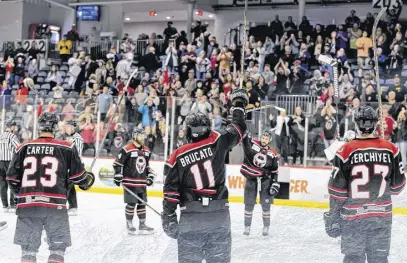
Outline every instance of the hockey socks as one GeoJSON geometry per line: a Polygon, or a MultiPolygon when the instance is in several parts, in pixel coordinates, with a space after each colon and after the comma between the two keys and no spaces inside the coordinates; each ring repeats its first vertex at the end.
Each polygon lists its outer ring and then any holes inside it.
{"type": "Polygon", "coordinates": [[[47,263],[64,263],[64,251],[50,251],[50,255],[47,263]]]}
{"type": "Polygon", "coordinates": [[[132,221],[134,216],[134,211],[135,205],[131,204],[127,204],[125,208],[125,212],[126,220],[128,221],[132,221]]]}
{"type": "Polygon", "coordinates": [[[23,249],[22,254],[21,263],[35,263],[37,262],[36,257],[37,252],[26,251],[24,250],[23,249]]]}

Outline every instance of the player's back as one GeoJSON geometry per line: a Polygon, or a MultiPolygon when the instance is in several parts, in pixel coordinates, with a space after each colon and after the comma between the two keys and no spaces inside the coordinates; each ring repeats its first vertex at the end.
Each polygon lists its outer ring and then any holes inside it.
{"type": "Polygon", "coordinates": [[[334,162],[335,167],[328,187],[331,195],[333,198],[346,201],[341,212],[344,217],[348,220],[353,220],[361,218],[384,217],[391,216],[392,206],[391,195],[398,191],[401,186],[405,184],[405,179],[399,152],[396,146],[387,140],[376,138],[370,138],[368,139],[356,139],[346,144],[338,150],[334,162]]]}
{"type": "Polygon", "coordinates": [[[8,180],[20,183],[20,191],[18,199],[17,211],[22,210],[35,214],[46,209],[51,209],[57,211],[66,210],[67,185],[68,179],[75,181],[83,180],[86,176],[84,176],[84,168],[76,149],[70,142],[48,138],[40,138],[35,140],[28,142],[18,147],[9,168],[7,175],[8,180]]]}
{"type": "Polygon", "coordinates": [[[218,199],[226,199],[228,196],[227,188],[225,186],[225,166],[224,164],[226,155],[232,145],[226,145],[227,141],[223,137],[221,132],[212,131],[209,137],[201,141],[184,145],[177,149],[171,156],[167,164],[167,165],[172,166],[177,165],[180,178],[184,191],[190,196],[180,199],[183,200],[193,198],[194,200],[196,196],[209,195],[218,199]]]}

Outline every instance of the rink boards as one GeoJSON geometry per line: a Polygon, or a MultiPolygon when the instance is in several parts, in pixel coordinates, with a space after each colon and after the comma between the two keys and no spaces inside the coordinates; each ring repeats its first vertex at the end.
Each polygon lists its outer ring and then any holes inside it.
{"type": "MultiPolygon", "coordinates": [[[[276,205],[294,206],[316,208],[328,208],[328,196],[327,185],[331,172],[330,168],[312,167],[303,168],[299,167],[281,166],[279,169],[279,181],[285,183],[289,183],[289,196],[287,200],[279,199],[275,200],[276,205]]],[[[98,158],[96,161],[92,171],[96,176],[96,180],[91,192],[114,194],[119,194],[123,193],[123,189],[114,185],[113,180],[114,171],[113,168],[114,158],[98,158]]],[[[234,202],[243,203],[243,198],[245,179],[240,172],[240,165],[226,165],[226,181],[229,191],[229,201],[234,202]]],[[[152,161],[149,165],[156,171],[157,175],[154,185],[148,188],[148,197],[162,197],[164,162],[152,161]]],[[[394,206],[393,211],[397,214],[407,214],[407,191],[405,190],[398,196],[394,197],[394,206]]],[[[84,157],[83,161],[86,167],[90,167],[93,158],[84,157]]]]}

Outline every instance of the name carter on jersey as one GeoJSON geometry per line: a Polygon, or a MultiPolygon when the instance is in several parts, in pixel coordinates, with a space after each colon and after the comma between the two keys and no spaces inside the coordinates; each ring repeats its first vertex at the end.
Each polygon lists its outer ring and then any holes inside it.
{"type": "Polygon", "coordinates": [[[27,151],[25,152],[29,155],[38,155],[36,154],[44,155],[42,154],[50,155],[54,155],[54,147],[50,146],[27,146],[27,151]]]}
{"type": "Polygon", "coordinates": [[[195,152],[191,153],[181,158],[180,159],[181,165],[184,167],[202,159],[205,159],[211,156],[213,156],[213,152],[212,152],[211,148],[205,148],[195,152]]]}
{"type": "Polygon", "coordinates": [[[371,152],[369,153],[360,153],[354,154],[351,160],[351,164],[366,163],[391,163],[391,155],[388,153],[381,153],[375,152],[371,152]]]}

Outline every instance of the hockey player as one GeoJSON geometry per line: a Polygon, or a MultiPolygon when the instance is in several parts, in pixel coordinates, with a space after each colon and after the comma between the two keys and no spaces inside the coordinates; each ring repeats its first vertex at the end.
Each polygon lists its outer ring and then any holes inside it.
{"type": "Polygon", "coordinates": [[[14,243],[22,246],[22,262],[36,262],[36,254],[40,246],[42,230],[45,229],[50,251],[48,263],[58,263],[63,262],[65,249],[71,245],[71,239],[66,205],[67,187],[68,180],[71,180],[83,190],[88,190],[93,184],[95,179],[93,174],[85,172],[84,167],[75,148],[70,142],[54,139],[54,133],[57,128],[58,122],[57,116],[52,113],[44,113],[39,117],[38,124],[40,133],[38,139],[25,143],[17,148],[7,172],[7,179],[11,189],[18,195],[17,214],[18,215],[14,243]]]}
{"type": "Polygon", "coordinates": [[[228,151],[241,141],[246,130],[245,115],[245,108],[248,102],[248,97],[245,90],[236,90],[231,93],[232,109],[233,115],[232,122],[225,130],[211,131],[211,123],[208,117],[202,113],[192,113],[187,116],[185,121],[186,129],[186,137],[189,143],[180,147],[171,154],[164,168],[165,183],[163,189],[164,193],[162,223],[165,233],[172,238],[178,239],[178,261],[182,263],[201,262],[204,258],[207,262],[226,263],[231,261],[231,226],[228,205],[228,190],[225,184],[225,157],[228,151]],[[181,210],[180,222],[178,224],[176,210],[179,203],[181,210]]]}
{"type": "MultiPolygon", "coordinates": [[[[151,154],[151,152],[148,147],[144,146],[145,138],[145,133],[143,129],[137,128],[133,130],[132,138],[132,142],[122,148],[113,165],[115,171],[114,180],[117,187],[121,184],[126,187],[139,197],[146,202],[147,200],[147,193],[146,186],[150,186],[153,184],[156,174],[149,165],[149,161],[151,154]]],[[[136,198],[126,191],[124,191],[124,202],[126,203],[125,212],[128,233],[132,235],[136,234],[136,228],[133,224],[134,211],[136,207],[137,215],[139,219],[139,230],[141,234],[149,234],[155,229],[145,224],[146,218],[146,206],[143,204],[136,198]]]]}
{"type": "MultiPolygon", "coordinates": [[[[81,135],[75,131],[77,125],[75,120],[70,120],[65,123],[65,131],[68,136],[66,140],[72,143],[76,148],[80,157],[82,156],[83,144],[83,139],[81,135]]],[[[68,205],[69,203],[68,215],[73,216],[77,215],[77,210],[78,206],[77,201],[76,192],[73,181],[72,183],[71,181],[68,186],[68,205]]]]}
{"type": "Polygon", "coordinates": [[[387,263],[390,247],[392,216],[392,194],[399,194],[403,189],[406,182],[399,150],[395,145],[386,140],[375,137],[374,133],[378,118],[375,110],[368,106],[361,106],[357,111],[355,117],[355,124],[359,137],[343,145],[337,152],[333,162],[334,166],[328,186],[330,197],[330,211],[324,214],[325,227],[328,235],[332,237],[341,236],[341,251],[345,254],[343,263],[364,263],[366,259],[370,263],[387,263]]]}
{"type": "Polygon", "coordinates": [[[14,195],[12,191],[10,191],[10,204],[8,201],[8,184],[6,178],[6,173],[14,153],[19,144],[19,141],[17,137],[14,133],[16,129],[16,123],[14,120],[6,121],[6,131],[0,134],[0,190],[1,198],[5,212],[15,213],[14,195]]]}
{"type": "Polygon", "coordinates": [[[278,153],[269,147],[272,136],[270,132],[264,131],[261,135],[261,141],[252,138],[248,133],[243,140],[244,160],[240,171],[246,179],[244,194],[244,202],[245,206],[244,219],[245,230],[244,231],[244,235],[249,235],[254,207],[256,203],[257,192],[260,192],[260,202],[263,212],[263,228],[262,235],[267,236],[269,232],[270,220],[270,211],[271,205],[274,201],[274,197],[279,193],[280,185],[278,182],[278,173],[279,157],[278,153]],[[258,189],[258,184],[260,184],[260,189],[258,189]]]}

